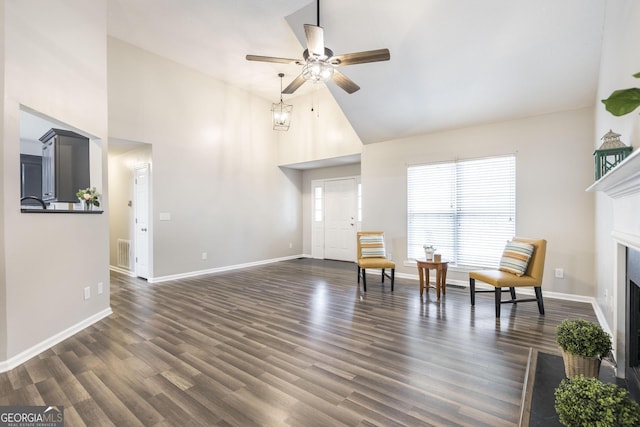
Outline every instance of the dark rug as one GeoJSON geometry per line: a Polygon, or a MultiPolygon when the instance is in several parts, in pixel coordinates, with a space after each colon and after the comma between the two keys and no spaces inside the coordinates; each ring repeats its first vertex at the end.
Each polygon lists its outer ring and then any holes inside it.
{"type": "MultiPolygon", "coordinates": [[[[537,356],[537,360],[535,372],[531,405],[531,413],[528,426],[553,427],[557,426],[562,427],[554,408],[555,401],[554,392],[559,385],[561,381],[565,377],[563,360],[561,356],[538,352],[537,356]]],[[[616,383],[620,386],[625,387],[626,385],[623,380],[616,378],[613,367],[608,362],[603,362],[601,366],[599,379],[604,382],[616,383]]]]}

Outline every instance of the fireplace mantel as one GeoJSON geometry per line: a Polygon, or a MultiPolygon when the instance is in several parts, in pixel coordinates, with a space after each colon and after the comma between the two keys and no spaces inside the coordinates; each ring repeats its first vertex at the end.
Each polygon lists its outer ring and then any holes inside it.
{"type": "Polygon", "coordinates": [[[638,193],[640,192],[640,150],[636,150],[610,171],[585,190],[590,192],[597,191],[601,191],[615,199],[638,193]]]}

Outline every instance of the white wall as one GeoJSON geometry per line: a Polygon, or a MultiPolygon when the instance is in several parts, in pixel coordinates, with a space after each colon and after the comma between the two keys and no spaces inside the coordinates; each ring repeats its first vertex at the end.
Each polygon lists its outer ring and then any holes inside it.
{"type": "MultiPolygon", "coordinates": [[[[5,64],[3,125],[1,138],[3,187],[2,194],[3,245],[4,285],[0,318],[6,319],[6,328],[1,322],[4,353],[0,355],[0,367],[5,368],[26,354],[48,345],[57,334],[64,334],[109,312],[108,231],[108,215],[40,214],[20,214],[19,155],[20,149],[19,112],[22,105],[88,133],[97,141],[106,141],[107,129],[106,28],[106,1],[67,0],[62,2],[3,1],[4,42],[5,64]],[[92,299],[83,300],[83,287],[92,288],[92,299]],[[97,296],[97,285],[100,281],[105,285],[105,293],[97,296]]],[[[103,194],[106,189],[106,150],[102,150],[96,165],[92,162],[92,178],[103,194]]],[[[108,211],[108,201],[105,197],[103,204],[108,211]]]]}
{"type": "Polygon", "coordinates": [[[286,165],[358,154],[362,151],[362,143],[329,91],[323,84],[316,84],[314,90],[311,94],[297,97],[284,102],[294,105],[290,129],[286,132],[278,132],[278,161],[280,165],[286,165]]]}
{"type": "Polygon", "coordinates": [[[301,172],[278,167],[277,132],[272,130],[269,102],[180,65],[115,39],[109,39],[109,135],[113,138],[150,143],[153,151],[152,192],[153,222],[153,279],[285,257],[294,256],[302,252],[301,195],[301,172]],[[160,212],[170,214],[171,221],[159,221],[160,212]],[[202,259],[202,252],[207,252],[207,260],[202,259]]]}
{"type": "MultiPolygon", "coordinates": [[[[515,153],[517,174],[517,214],[516,235],[546,238],[548,243],[543,289],[549,291],[589,296],[595,296],[594,262],[594,195],[584,191],[593,181],[593,109],[587,108],[474,127],[467,128],[368,145],[364,146],[362,155],[363,229],[384,229],[389,251],[394,254],[397,272],[416,275],[415,268],[402,265],[407,256],[406,170],[408,165],[515,153]],[[555,279],[553,268],[564,268],[565,279],[555,279]]],[[[454,280],[468,281],[466,274],[452,272],[448,275],[454,280]]]]}
{"type": "MultiPolygon", "coordinates": [[[[633,74],[640,72],[640,57],[637,50],[640,45],[640,3],[633,0],[610,0],[607,4],[607,8],[596,110],[594,149],[603,142],[598,139],[610,129],[621,135],[621,140],[637,150],[640,145],[640,123],[639,110],[624,116],[616,117],[607,112],[599,100],[607,98],[614,90],[640,86],[640,79],[632,78],[633,74]]],[[[637,218],[640,210],[640,195],[615,200],[599,192],[596,196],[596,239],[597,301],[614,336],[617,343],[617,359],[620,367],[624,364],[624,341],[625,337],[624,318],[624,289],[620,285],[617,271],[616,244],[611,236],[614,230],[629,233],[640,236],[640,223],[637,218]],[[613,299],[617,294],[617,302],[613,299]]]]}

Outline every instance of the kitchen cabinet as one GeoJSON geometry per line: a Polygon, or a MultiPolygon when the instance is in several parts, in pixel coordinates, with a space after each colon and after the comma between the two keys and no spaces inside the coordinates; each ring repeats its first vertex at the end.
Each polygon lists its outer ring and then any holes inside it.
{"type": "MultiPolygon", "coordinates": [[[[42,157],[40,156],[25,154],[20,154],[20,161],[21,187],[21,198],[31,196],[42,198],[42,157]]],[[[34,200],[25,200],[20,203],[26,205],[40,206],[40,203],[34,200]]]]}
{"type": "Polygon", "coordinates": [[[59,129],[52,129],[40,138],[42,144],[42,199],[46,202],[59,202],[78,203],[76,194],[78,190],[90,187],[89,139],[75,132],[59,129]]]}

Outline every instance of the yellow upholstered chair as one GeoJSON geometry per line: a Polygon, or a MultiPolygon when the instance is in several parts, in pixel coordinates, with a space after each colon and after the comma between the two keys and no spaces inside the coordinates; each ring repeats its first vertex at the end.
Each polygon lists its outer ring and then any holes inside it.
{"type": "Polygon", "coordinates": [[[537,301],[539,313],[544,315],[544,306],[541,288],[543,276],[546,251],[546,240],[515,237],[505,248],[499,269],[473,271],[469,273],[471,305],[475,305],[475,294],[479,292],[495,292],[495,309],[496,317],[500,318],[500,304],[537,301]],[[534,287],[535,298],[516,299],[515,287],[534,287]],[[475,283],[476,279],[492,286],[494,290],[476,290],[475,283]],[[502,292],[510,292],[511,300],[502,300],[502,292]]]}
{"type": "Polygon", "coordinates": [[[384,242],[384,232],[371,231],[369,232],[357,232],[357,255],[358,285],[360,282],[360,278],[362,277],[364,293],[366,290],[366,270],[373,268],[382,270],[382,283],[384,283],[385,276],[389,278],[391,282],[391,292],[394,288],[395,263],[386,258],[384,242]],[[387,269],[391,269],[391,275],[384,272],[387,269]]]}

